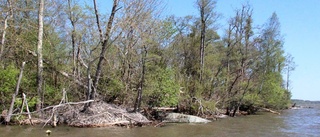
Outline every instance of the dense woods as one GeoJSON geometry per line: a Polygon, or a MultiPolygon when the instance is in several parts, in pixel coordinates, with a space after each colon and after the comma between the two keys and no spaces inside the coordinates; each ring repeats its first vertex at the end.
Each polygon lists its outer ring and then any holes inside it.
{"type": "MultiPolygon", "coordinates": [[[[280,22],[275,12],[266,20],[265,24],[254,24],[253,9],[250,5],[243,5],[234,11],[234,16],[228,19],[228,28],[218,27],[219,13],[216,9],[216,2],[212,0],[195,0],[195,8],[199,11],[196,16],[177,17],[172,15],[164,17],[165,6],[161,0],[113,0],[112,4],[107,7],[98,6],[103,1],[89,0],[0,0],[0,7],[0,28],[1,39],[0,62],[0,111],[9,109],[12,99],[18,89],[14,106],[14,112],[23,104],[23,94],[25,94],[31,112],[47,106],[59,103],[63,95],[63,89],[65,89],[69,101],[102,100],[106,102],[132,108],[137,111],[144,107],[177,107],[186,113],[198,115],[213,113],[219,109],[227,110],[230,115],[234,115],[238,110],[255,106],[259,107],[279,109],[286,108],[290,101],[290,75],[294,68],[293,57],[286,54],[283,48],[284,39],[280,31],[280,22]],[[20,87],[17,86],[19,73],[23,62],[26,62],[23,71],[20,87]],[[224,30],[224,34],[218,34],[217,30],[224,30]]],[[[89,102],[83,110],[90,106],[89,102]]]]}

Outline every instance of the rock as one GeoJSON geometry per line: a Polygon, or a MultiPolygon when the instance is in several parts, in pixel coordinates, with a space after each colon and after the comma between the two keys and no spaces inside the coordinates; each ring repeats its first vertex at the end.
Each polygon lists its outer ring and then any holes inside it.
{"type": "Polygon", "coordinates": [[[175,123],[207,123],[212,121],[206,119],[191,115],[182,114],[178,113],[168,113],[168,114],[165,118],[164,122],[175,123]]]}

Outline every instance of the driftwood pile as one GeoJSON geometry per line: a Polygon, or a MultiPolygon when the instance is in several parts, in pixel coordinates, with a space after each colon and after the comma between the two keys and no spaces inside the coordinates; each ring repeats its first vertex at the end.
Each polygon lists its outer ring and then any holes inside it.
{"type": "Polygon", "coordinates": [[[120,126],[145,125],[151,123],[146,117],[139,113],[130,113],[126,110],[115,105],[109,104],[106,103],[102,101],[97,101],[99,102],[93,102],[92,106],[86,111],[84,112],[80,112],[83,108],[84,104],[72,105],[66,105],[59,107],[55,110],[53,118],[51,118],[51,123],[55,123],[62,124],[60,123],[66,124],[70,126],[81,127],[100,127],[117,125],[120,126]],[[55,116],[57,120],[56,122],[55,120],[55,116]]]}

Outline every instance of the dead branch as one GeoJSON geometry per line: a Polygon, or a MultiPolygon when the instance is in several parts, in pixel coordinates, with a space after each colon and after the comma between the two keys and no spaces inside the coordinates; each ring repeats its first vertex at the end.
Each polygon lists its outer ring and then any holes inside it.
{"type": "Polygon", "coordinates": [[[167,111],[171,110],[170,111],[178,109],[176,107],[172,108],[173,107],[154,107],[151,109],[156,110],[167,111]]]}
{"type": "Polygon", "coordinates": [[[12,95],[12,99],[11,104],[9,109],[8,114],[5,120],[6,123],[10,122],[11,117],[13,112],[13,109],[16,97],[18,94],[21,81],[23,75],[23,71],[25,64],[25,62],[22,62],[22,66],[20,72],[18,80],[16,87],[15,93],[12,95]]]}
{"type": "Polygon", "coordinates": [[[32,126],[33,125],[34,125],[32,121],[29,109],[27,99],[26,101],[26,96],[23,92],[23,98],[25,106],[26,104],[26,109],[28,114],[28,118],[32,126]]]}
{"type": "Polygon", "coordinates": [[[117,125],[128,125],[131,123],[128,121],[118,121],[116,122],[110,123],[96,124],[85,125],[79,124],[74,125],[72,126],[79,127],[105,127],[117,125]]]}
{"type": "Polygon", "coordinates": [[[157,124],[153,127],[160,127],[164,125],[165,123],[166,122],[161,122],[157,124]]]}
{"type": "MultiPolygon", "coordinates": [[[[88,101],[74,102],[70,102],[62,104],[51,106],[49,106],[40,110],[41,111],[47,110],[48,109],[61,107],[67,105],[74,105],[83,104],[95,101],[93,100],[86,100],[88,101]]],[[[27,113],[23,112],[25,113],[15,114],[11,114],[11,116],[15,116],[25,114],[30,114],[40,112],[38,111],[32,111],[34,112],[27,113]]]]}
{"type": "MultiPolygon", "coordinates": [[[[76,79],[75,79],[67,73],[67,72],[55,69],[53,70],[59,73],[63,76],[64,76],[69,79],[74,80],[75,83],[81,86],[86,89],[88,89],[88,86],[84,84],[80,81],[76,79]]],[[[27,50],[29,54],[34,55],[32,56],[37,57],[37,55],[34,51],[28,50],[27,50]]],[[[51,64],[47,61],[45,60],[44,60],[43,61],[43,62],[49,65],[51,64]]],[[[82,64],[86,67],[87,67],[84,63],[82,64]]]]}
{"type": "Polygon", "coordinates": [[[47,124],[54,116],[55,110],[55,106],[52,110],[52,114],[51,115],[49,119],[48,117],[48,119],[42,127],[43,129],[47,124]]]}
{"type": "Polygon", "coordinates": [[[95,101],[93,100],[86,100],[88,101],[74,102],[70,102],[62,104],[51,106],[49,106],[45,108],[41,109],[41,111],[48,110],[46,109],[61,107],[67,105],[74,105],[83,104],[95,101]]]}
{"type": "Polygon", "coordinates": [[[274,114],[280,115],[280,113],[276,111],[266,108],[260,107],[257,108],[262,109],[268,112],[270,112],[274,114]]]}
{"type": "Polygon", "coordinates": [[[98,12],[96,2],[96,0],[93,0],[94,8],[96,19],[96,21],[99,33],[100,39],[100,41],[103,41],[103,37],[102,30],[100,25],[100,21],[98,12]]]}

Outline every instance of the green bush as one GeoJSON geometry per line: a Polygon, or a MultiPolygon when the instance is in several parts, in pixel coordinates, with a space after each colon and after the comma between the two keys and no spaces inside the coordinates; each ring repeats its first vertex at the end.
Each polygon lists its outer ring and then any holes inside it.
{"type": "MultiPolygon", "coordinates": [[[[35,97],[30,99],[26,98],[27,100],[28,105],[29,109],[29,111],[34,111],[33,108],[35,108],[37,101],[37,97],[35,97]]],[[[23,100],[22,98],[16,98],[14,106],[14,108],[20,108],[22,106],[23,100]]],[[[26,109],[26,105],[24,105],[23,112],[24,112],[28,111],[26,109]]]]}
{"type": "Polygon", "coordinates": [[[1,110],[9,107],[12,95],[15,91],[15,89],[18,77],[19,71],[20,70],[16,69],[12,64],[4,69],[0,69],[0,97],[0,103],[5,105],[0,107],[4,107],[5,108],[1,108],[1,110]]]}
{"type": "Polygon", "coordinates": [[[0,70],[0,91],[4,93],[11,93],[9,92],[13,93],[15,89],[18,77],[17,77],[19,73],[19,70],[15,68],[11,65],[6,68],[2,70],[0,70]]]}
{"type": "Polygon", "coordinates": [[[146,84],[146,94],[148,98],[147,101],[149,106],[176,106],[178,103],[178,99],[179,89],[180,87],[175,80],[173,71],[170,69],[163,69],[159,67],[160,68],[156,68],[156,72],[155,70],[154,73],[149,73],[147,77],[146,84]]]}

